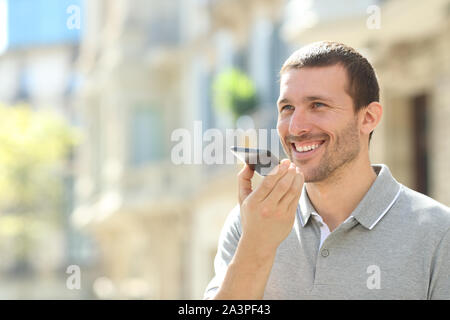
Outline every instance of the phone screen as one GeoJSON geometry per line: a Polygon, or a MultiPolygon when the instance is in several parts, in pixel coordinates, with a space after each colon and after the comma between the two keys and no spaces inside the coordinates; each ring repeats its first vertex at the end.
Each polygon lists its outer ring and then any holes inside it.
{"type": "Polygon", "coordinates": [[[262,149],[250,148],[238,147],[232,146],[231,150],[234,155],[242,161],[248,164],[250,168],[262,176],[268,175],[279,163],[279,159],[268,150],[262,149]]]}

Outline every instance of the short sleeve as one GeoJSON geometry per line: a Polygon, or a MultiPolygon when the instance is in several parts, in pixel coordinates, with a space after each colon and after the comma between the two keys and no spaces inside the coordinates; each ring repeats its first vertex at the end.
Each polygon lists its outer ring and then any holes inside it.
{"type": "Polygon", "coordinates": [[[437,248],[433,260],[431,272],[431,277],[429,291],[429,299],[438,300],[450,300],[450,228],[444,235],[437,248]]]}
{"type": "Polygon", "coordinates": [[[225,276],[228,266],[232,259],[236,251],[242,232],[240,218],[240,208],[238,204],[228,215],[220,234],[218,244],[218,249],[214,261],[214,268],[215,274],[213,278],[206,287],[204,294],[203,299],[212,299],[220,287],[225,276]]]}

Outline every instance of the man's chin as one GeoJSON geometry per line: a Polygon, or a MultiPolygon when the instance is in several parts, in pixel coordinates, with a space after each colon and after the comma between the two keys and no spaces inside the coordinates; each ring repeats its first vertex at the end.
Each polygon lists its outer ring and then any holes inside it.
{"type": "Polygon", "coordinates": [[[323,181],[327,178],[322,174],[320,173],[324,170],[320,170],[320,168],[314,166],[312,162],[313,159],[310,159],[303,161],[296,159],[291,155],[293,154],[289,154],[288,156],[291,162],[293,162],[300,170],[303,173],[304,177],[304,182],[307,183],[311,183],[323,181]]]}
{"type": "Polygon", "coordinates": [[[316,180],[314,176],[310,174],[306,169],[306,171],[302,170],[299,170],[303,173],[304,179],[304,183],[309,183],[316,182],[316,180]]]}
{"type": "Polygon", "coordinates": [[[300,165],[296,164],[300,169],[304,176],[304,182],[307,183],[315,183],[320,182],[326,180],[326,179],[328,175],[319,168],[308,168],[308,165],[300,165]]]}
{"type": "Polygon", "coordinates": [[[318,177],[312,176],[310,176],[306,174],[305,176],[304,174],[305,180],[304,178],[304,183],[315,183],[325,180],[323,179],[318,179],[318,177]]]}

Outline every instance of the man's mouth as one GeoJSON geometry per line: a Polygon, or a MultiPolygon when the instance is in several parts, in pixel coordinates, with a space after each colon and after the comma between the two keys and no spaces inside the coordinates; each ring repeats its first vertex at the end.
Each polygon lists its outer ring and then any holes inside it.
{"type": "Polygon", "coordinates": [[[293,154],[296,158],[300,158],[302,159],[306,157],[315,153],[316,153],[317,149],[326,141],[324,140],[314,140],[316,141],[299,142],[295,142],[291,143],[292,151],[293,149],[293,154]]]}

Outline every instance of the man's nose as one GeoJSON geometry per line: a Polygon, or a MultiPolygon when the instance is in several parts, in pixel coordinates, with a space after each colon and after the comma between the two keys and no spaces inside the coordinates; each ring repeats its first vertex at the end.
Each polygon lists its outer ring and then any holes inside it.
{"type": "Polygon", "coordinates": [[[306,133],[311,131],[311,124],[309,120],[308,114],[304,108],[296,107],[291,117],[289,125],[289,134],[296,136],[306,133]]]}

